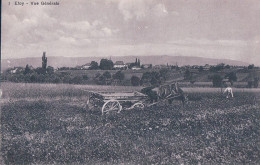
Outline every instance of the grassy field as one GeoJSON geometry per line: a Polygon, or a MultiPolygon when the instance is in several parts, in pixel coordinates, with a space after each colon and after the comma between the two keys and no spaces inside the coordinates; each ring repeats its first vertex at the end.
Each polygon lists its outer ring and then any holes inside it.
{"type": "Polygon", "coordinates": [[[1,101],[2,147],[3,164],[122,164],[242,164],[260,164],[260,143],[259,139],[260,129],[260,91],[234,89],[235,98],[225,99],[218,89],[196,89],[188,88],[184,89],[189,95],[189,100],[184,107],[177,101],[170,105],[163,103],[156,106],[139,110],[123,111],[119,114],[113,113],[102,117],[99,109],[88,109],[86,102],[88,95],[87,90],[103,90],[129,91],[140,90],[140,87],[126,87],[96,86],[37,84],[18,84],[2,83],[3,95],[1,101]]]}

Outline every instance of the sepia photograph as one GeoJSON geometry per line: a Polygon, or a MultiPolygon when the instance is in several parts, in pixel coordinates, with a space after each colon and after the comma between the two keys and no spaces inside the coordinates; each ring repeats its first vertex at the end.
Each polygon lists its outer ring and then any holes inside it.
{"type": "Polygon", "coordinates": [[[260,164],[260,0],[254,0],[72,0],[1,0],[1,66],[0,83],[1,145],[0,164],[13,165],[29,164],[36,165],[104,165],[140,165],[145,164],[162,165],[178,164],[182,165],[223,164],[260,164]]]}

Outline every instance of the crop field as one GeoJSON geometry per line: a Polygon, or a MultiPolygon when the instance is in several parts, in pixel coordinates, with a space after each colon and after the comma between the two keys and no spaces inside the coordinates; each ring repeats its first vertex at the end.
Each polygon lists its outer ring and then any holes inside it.
{"type": "Polygon", "coordinates": [[[120,113],[112,113],[102,116],[99,109],[89,109],[86,103],[88,96],[88,91],[130,91],[141,90],[141,87],[99,86],[54,84],[24,84],[2,83],[1,87],[3,91],[1,102],[2,156],[3,164],[260,164],[260,90],[234,89],[234,98],[226,99],[221,93],[220,89],[212,88],[183,88],[188,95],[189,100],[183,108],[180,102],[176,101],[171,104],[162,103],[142,110],[124,110],[120,113]]]}

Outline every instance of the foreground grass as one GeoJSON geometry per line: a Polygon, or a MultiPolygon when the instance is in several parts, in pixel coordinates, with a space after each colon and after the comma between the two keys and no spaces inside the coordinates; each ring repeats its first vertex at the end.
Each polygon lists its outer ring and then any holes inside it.
{"type": "Polygon", "coordinates": [[[119,114],[110,114],[102,117],[99,109],[90,109],[86,106],[84,97],[80,97],[73,99],[64,98],[56,99],[27,100],[29,99],[9,100],[1,104],[2,118],[2,151],[5,164],[81,164],[85,163],[90,164],[118,164],[122,163],[137,164],[171,164],[175,163],[180,164],[218,164],[222,163],[227,164],[244,164],[248,163],[255,164],[259,163],[260,150],[259,141],[260,116],[259,93],[236,93],[236,98],[228,100],[215,93],[193,93],[189,95],[190,100],[183,109],[177,101],[171,105],[167,105],[163,104],[140,111],[135,110],[129,111],[123,111],[119,114]]]}

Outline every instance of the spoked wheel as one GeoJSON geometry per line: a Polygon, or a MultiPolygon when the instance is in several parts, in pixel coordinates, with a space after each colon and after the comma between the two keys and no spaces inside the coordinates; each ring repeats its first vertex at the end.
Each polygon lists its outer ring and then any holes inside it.
{"type": "Polygon", "coordinates": [[[119,114],[122,109],[122,106],[120,104],[117,100],[110,100],[108,101],[103,105],[102,110],[102,115],[105,113],[112,111],[117,111],[119,114]]]}
{"type": "Polygon", "coordinates": [[[145,106],[143,105],[145,104],[138,102],[140,103],[136,103],[132,106],[132,110],[133,109],[143,110],[145,106]]]}

